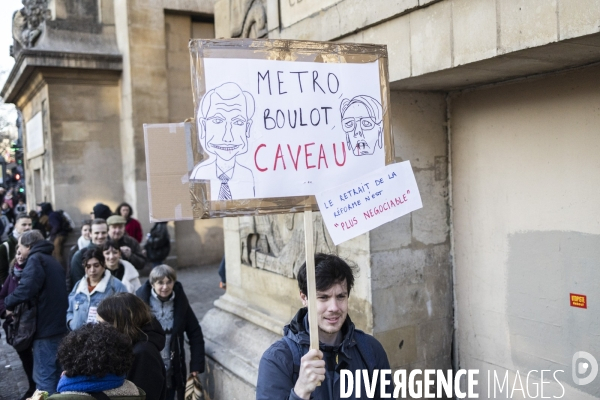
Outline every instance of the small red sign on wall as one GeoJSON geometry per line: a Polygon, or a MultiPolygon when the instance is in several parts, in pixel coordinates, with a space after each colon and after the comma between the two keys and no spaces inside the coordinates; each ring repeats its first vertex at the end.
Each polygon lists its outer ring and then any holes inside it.
{"type": "Polygon", "coordinates": [[[570,305],[573,307],[582,308],[587,309],[587,296],[579,294],[576,294],[570,293],[570,305]]]}

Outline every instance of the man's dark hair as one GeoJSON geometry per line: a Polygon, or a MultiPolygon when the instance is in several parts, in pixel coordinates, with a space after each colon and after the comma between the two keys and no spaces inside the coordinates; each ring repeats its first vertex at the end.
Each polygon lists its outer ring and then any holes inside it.
{"type": "MultiPolygon", "coordinates": [[[[329,254],[317,253],[315,256],[315,269],[316,291],[325,291],[329,289],[335,284],[346,281],[347,285],[348,295],[349,295],[354,284],[354,275],[353,268],[349,266],[347,262],[339,257],[329,254]]],[[[298,272],[297,278],[300,291],[307,296],[306,263],[303,263],[298,272]]]]}
{"type": "Polygon", "coordinates": [[[90,228],[93,225],[99,225],[103,224],[108,226],[108,225],[105,219],[101,218],[96,218],[92,220],[91,223],[90,228]]]}
{"type": "Polygon", "coordinates": [[[44,240],[44,236],[42,234],[39,230],[31,230],[23,233],[22,233],[20,237],[19,237],[21,245],[25,246],[26,247],[31,248],[32,245],[39,241],[43,241],[44,240]]]}
{"type": "Polygon", "coordinates": [[[20,212],[22,213],[18,213],[15,219],[15,224],[21,219],[31,219],[28,213],[24,212],[20,212]]]}
{"type": "Polygon", "coordinates": [[[89,260],[96,258],[104,268],[105,266],[105,257],[104,257],[102,249],[98,247],[94,246],[85,249],[82,256],[82,264],[84,268],[89,260]]]}
{"type": "Polygon", "coordinates": [[[132,209],[131,205],[126,202],[122,202],[124,203],[119,204],[116,209],[116,214],[123,216],[121,213],[121,208],[125,206],[129,208],[130,212],[128,217],[132,217],[134,212],[133,207],[132,209]]]}
{"type": "Polygon", "coordinates": [[[89,323],[76,330],[69,333],[62,341],[58,349],[58,359],[68,377],[85,376],[93,376],[101,378],[108,374],[122,376],[127,374],[134,360],[131,340],[111,325],[104,323],[89,323]]]}

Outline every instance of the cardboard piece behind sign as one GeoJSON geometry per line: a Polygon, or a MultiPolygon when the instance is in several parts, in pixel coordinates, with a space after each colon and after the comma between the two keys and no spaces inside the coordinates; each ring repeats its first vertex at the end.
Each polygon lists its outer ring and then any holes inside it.
{"type": "Polygon", "coordinates": [[[193,218],[207,218],[242,215],[319,210],[313,195],[325,185],[333,185],[359,173],[377,168],[394,162],[394,148],[390,122],[387,53],[385,46],[376,45],[276,40],[229,39],[225,40],[191,40],[190,45],[195,112],[194,128],[202,134],[188,130],[188,168],[193,218]],[[345,112],[357,104],[367,110],[356,115],[345,112]],[[320,87],[314,72],[320,73],[322,86],[328,85],[328,93],[320,87]],[[288,127],[281,121],[287,110],[288,127]],[[369,132],[375,132],[375,140],[367,138],[369,132]],[[237,107],[239,116],[231,112],[237,107]],[[364,132],[357,134],[359,125],[364,132]],[[264,77],[268,69],[272,75],[264,77]],[[299,85],[294,89],[295,77],[299,85]],[[296,123],[292,127],[292,115],[296,123]],[[303,115],[300,106],[305,106],[303,115]]]}
{"type": "Polygon", "coordinates": [[[186,148],[186,130],[192,129],[192,123],[179,123],[175,124],[144,124],[148,194],[149,194],[150,222],[186,220],[193,220],[192,208],[189,199],[188,169],[187,160],[185,156],[186,148]]]}

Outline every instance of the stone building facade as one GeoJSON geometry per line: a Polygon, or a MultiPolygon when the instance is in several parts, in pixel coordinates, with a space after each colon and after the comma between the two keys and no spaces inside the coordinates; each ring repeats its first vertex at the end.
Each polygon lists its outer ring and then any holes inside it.
{"type": "MultiPolygon", "coordinates": [[[[77,221],[88,217],[95,203],[102,202],[114,209],[122,200],[131,203],[146,233],[150,231],[143,124],[181,122],[193,116],[193,110],[187,45],[190,38],[214,38],[213,1],[27,0],[13,18],[13,35],[15,40],[12,50],[16,63],[1,93],[6,102],[15,103],[22,112],[25,123],[25,153],[26,183],[29,207],[35,209],[35,203],[49,200],[55,207],[64,209],[77,221]]],[[[220,220],[175,222],[172,232],[176,243],[170,261],[182,266],[214,263],[219,262],[223,254],[222,224],[220,220]]]]}

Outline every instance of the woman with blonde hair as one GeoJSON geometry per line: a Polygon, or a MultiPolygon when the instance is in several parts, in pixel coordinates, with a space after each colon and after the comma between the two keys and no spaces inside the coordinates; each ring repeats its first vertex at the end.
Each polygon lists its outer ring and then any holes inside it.
{"type": "Polygon", "coordinates": [[[166,396],[165,368],[161,356],[161,352],[165,345],[165,334],[160,324],[152,315],[149,308],[141,299],[130,293],[120,293],[103,300],[98,306],[97,313],[99,322],[105,322],[115,327],[118,331],[127,335],[133,344],[134,361],[126,378],[144,390],[147,400],[165,400],[166,396]]]}

